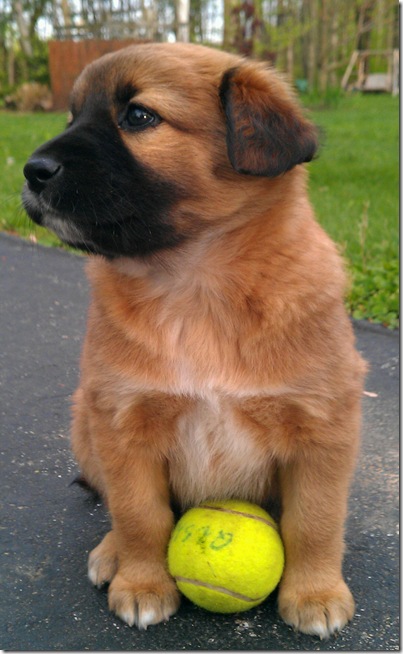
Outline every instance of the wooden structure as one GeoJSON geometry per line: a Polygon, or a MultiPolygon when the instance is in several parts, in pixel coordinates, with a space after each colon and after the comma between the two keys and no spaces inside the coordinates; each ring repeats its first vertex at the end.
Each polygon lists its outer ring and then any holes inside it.
{"type": "Polygon", "coordinates": [[[117,40],[88,39],[80,41],[64,40],[59,41],[53,40],[49,42],[49,63],[51,86],[53,98],[53,110],[67,110],[69,103],[69,96],[75,80],[85,66],[94,60],[105,54],[139,42],[139,40],[131,39],[117,40]]]}
{"type": "Polygon", "coordinates": [[[399,50],[395,49],[391,50],[355,50],[352,55],[342,80],[341,85],[344,90],[359,90],[363,92],[389,92],[396,96],[399,92],[399,50]],[[369,73],[369,58],[375,56],[387,58],[387,73],[369,73]]]}

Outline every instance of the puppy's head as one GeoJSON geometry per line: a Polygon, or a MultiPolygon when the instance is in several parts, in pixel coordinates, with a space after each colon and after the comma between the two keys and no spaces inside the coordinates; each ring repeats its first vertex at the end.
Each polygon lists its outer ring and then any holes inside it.
{"type": "Polygon", "coordinates": [[[258,179],[269,191],[276,178],[313,157],[317,145],[315,129],[303,116],[288,89],[275,73],[262,66],[225,53],[191,45],[147,44],[131,47],[103,57],[87,67],[78,79],[72,92],[71,119],[65,131],[36,150],[24,168],[26,182],[23,193],[24,206],[32,219],[56,232],[63,241],[82,249],[112,257],[144,255],[175,246],[196,236],[209,225],[222,224],[241,211],[245,201],[245,188],[258,179]]]}

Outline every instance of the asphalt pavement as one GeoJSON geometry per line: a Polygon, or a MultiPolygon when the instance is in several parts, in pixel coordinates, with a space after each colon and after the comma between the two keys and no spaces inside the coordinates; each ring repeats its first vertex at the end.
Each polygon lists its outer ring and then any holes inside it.
{"type": "Polygon", "coordinates": [[[107,610],[107,591],[94,589],[86,577],[87,554],[108,530],[108,518],[102,504],[71,483],[78,471],[69,448],[70,396],[77,383],[79,354],[85,328],[88,288],[84,273],[85,257],[24,242],[12,236],[0,235],[0,339],[1,493],[0,649],[15,651],[176,651],[180,650],[355,651],[391,651],[400,649],[399,604],[399,333],[362,322],[354,323],[358,348],[372,366],[366,384],[362,449],[350,499],[344,572],[357,603],[354,619],[339,635],[326,641],[293,632],[277,615],[275,593],[259,607],[243,614],[217,615],[203,611],[184,600],[177,615],[166,622],[142,632],[128,627],[107,610]]]}

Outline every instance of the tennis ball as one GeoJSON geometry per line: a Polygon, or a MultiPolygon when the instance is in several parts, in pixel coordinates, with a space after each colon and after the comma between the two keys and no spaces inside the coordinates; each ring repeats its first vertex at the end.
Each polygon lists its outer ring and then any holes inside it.
{"type": "Polygon", "coordinates": [[[179,589],[186,597],[199,606],[212,612],[227,613],[245,611],[260,604],[276,587],[281,577],[284,565],[284,548],[275,523],[268,513],[256,505],[236,500],[209,501],[186,512],[178,522],[172,534],[168,549],[168,569],[175,580],[179,589]]]}

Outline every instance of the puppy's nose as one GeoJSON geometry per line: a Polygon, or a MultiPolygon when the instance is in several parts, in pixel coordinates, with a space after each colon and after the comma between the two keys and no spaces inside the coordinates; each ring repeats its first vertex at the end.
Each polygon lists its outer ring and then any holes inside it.
{"type": "Polygon", "coordinates": [[[61,171],[62,167],[57,161],[49,157],[36,157],[29,160],[23,169],[24,175],[26,178],[30,187],[34,190],[38,192],[44,188],[50,180],[56,176],[61,171]]]}

